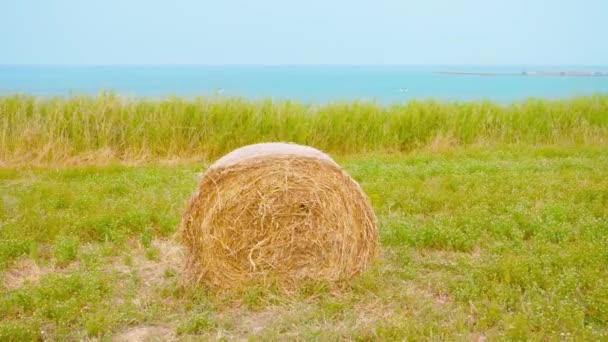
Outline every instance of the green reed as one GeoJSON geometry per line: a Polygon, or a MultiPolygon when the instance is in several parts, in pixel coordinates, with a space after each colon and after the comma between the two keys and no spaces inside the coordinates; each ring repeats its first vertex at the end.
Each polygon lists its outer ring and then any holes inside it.
{"type": "Polygon", "coordinates": [[[97,96],[45,98],[23,95],[0,97],[0,161],[61,161],[67,158],[101,155],[115,159],[153,159],[203,157],[215,157],[242,145],[267,141],[290,141],[311,145],[331,153],[349,154],[367,152],[397,152],[429,147],[455,146],[477,144],[602,144],[608,142],[608,95],[598,95],[558,100],[530,99],[505,105],[489,101],[443,102],[432,100],[414,100],[404,103],[386,105],[370,102],[342,102],[326,104],[304,104],[299,102],[266,100],[256,101],[239,98],[198,98],[128,99],[113,93],[103,93],[97,96]]]}

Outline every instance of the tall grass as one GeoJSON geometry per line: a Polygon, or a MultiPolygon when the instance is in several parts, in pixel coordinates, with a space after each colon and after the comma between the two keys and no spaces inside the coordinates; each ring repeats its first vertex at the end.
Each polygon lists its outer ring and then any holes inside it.
{"type": "Polygon", "coordinates": [[[242,145],[256,142],[280,140],[308,144],[332,153],[354,153],[374,151],[404,151],[436,145],[503,144],[602,144],[608,142],[608,94],[562,100],[531,99],[507,105],[487,101],[465,102],[412,101],[403,104],[383,105],[365,102],[337,103],[322,105],[305,104],[289,101],[253,101],[237,98],[222,99],[208,98],[125,99],[115,94],[105,93],[94,97],[40,98],[24,95],[0,97],[0,161],[54,161],[98,155],[122,159],[155,159],[217,156],[242,145]]]}

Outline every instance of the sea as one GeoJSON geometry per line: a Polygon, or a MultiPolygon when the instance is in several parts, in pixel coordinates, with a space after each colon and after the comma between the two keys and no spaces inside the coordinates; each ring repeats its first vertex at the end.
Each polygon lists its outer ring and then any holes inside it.
{"type": "Polygon", "coordinates": [[[425,66],[345,66],[325,65],[305,66],[301,65],[267,66],[234,65],[220,66],[196,65],[173,65],[45,66],[0,65],[0,95],[29,94],[43,97],[93,95],[108,91],[129,97],[145,97],[152,98],[176,96],[187,97],[239,97],[257,100],[269,98],[294,100],[299,102],[370,101],[382,103],[406,102],[413,99],[433,99],[455,101],[462,101],[486,99],[502,102],[512,102],[532,97],[557,99],[581,95],[608,94],[608,66],[453,66],[447,65],[425,66]],[[583,72],[584,76],[569,72],[583,72]]]}

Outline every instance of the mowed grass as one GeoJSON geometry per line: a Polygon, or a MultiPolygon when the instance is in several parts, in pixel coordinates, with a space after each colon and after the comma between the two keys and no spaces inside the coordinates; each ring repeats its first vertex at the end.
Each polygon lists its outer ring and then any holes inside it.
{"type": "Polygon", "coordinates": [[[204,169],[204,163],[56,167],[24,167],[0,169],[0,320],[0,340],[112,338],[147,334],[162,338],[256,339],[371,340],[480,340],[487,339],[542,340],[599,340],[608,338],[608,150],[605,146],[539,147],[519,146],[492,148],[458,148],[436,153],[420,151],[407,154],[360,154],[336,158],[360,182],[372,201],[381,225],[381,257],[373,268],[343,288],[336,289],[315,281],[288,295],[262,288],[247,288],[236,294],[220,295],[181,284],[180,251],[173,237],[186,201],[197,184],[198,173],[204,169]]]}
{"type": "Polygon", "coordinates": [[[243,145],[267,141],[288,141],[306,144],[334,154],[353,154],[369,152],[406,152],[426,147],[445,146],[540,144],[565,144],[574,145],[605,144],[608,140],[608,94],[557,100],[531,99],[510,104],[500,104],[489,101],[455,102],[422,101],[416,100],[400,104],[385,105],[367,102],[333,103],[321,105],[269,100],[253,101],[236,98],[202,98],[130,99],[109,93],[93,97],[43,98],[24,95],[0,97],[0,164],[20,165],[77,163],[113,160],[147,160],[197,158],[212,159],[243,145]]]}

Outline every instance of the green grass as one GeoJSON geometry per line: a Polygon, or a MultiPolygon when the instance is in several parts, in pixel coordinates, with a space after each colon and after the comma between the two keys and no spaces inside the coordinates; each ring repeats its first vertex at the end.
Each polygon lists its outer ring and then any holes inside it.
{"type": "MultiPolygon", "coordinates": [[[[12,287],[0,289],[0,340],[109,338],[139,328],[175,337],[279,339],[290,338],[325,340],[351,339],[364,340],[469,340],[481,338],[519,340],[597,340],[608,339],[608,149],[604,146],[519,146],[453,148],[443,152],[416,151],[408,154],[358,154],[337,158],[369,194],[381,225],[381,257],[374,267],[337,293],[323,283],[309,283],[291,296],[260,288],[246,288],[242,293],[224,296],[181,285],[178,265],[171,264],[174,233],[186,200],[197,184],[197,175],[206,165],[196,163],[54,167],[7,167],[0,169],[0,279],[12,287]],[[26,262],[37,264],[37,276],[18,286],[14,280],[27,275],[26,262]]],[[[571,136],[575,138],[605,126],[588,111],[578,115],[595,124],[573,126],[571,136]]],[[[606,99],[600,97],[570,102],[543,103],[542,107],[594,106],[606,106],[606,99]]],[[[82,136],[82,145],[74,145],[78,151],[100,147],[88,139],[101,134],[84,135],[89,126],[78,126],[70,141],[82,136]]],[[[368,145],[348,138],[345,149],[356,151],[392,142],[393,137],[379,137],[368,145]]],[[[157,107],[199,108],[204,105],[172,100],[157,107]]],[[[324,142],[331,147],[341,133],[338,127],[324,142]]],[[[161,154],[170,152],[152,141],[146,147],[161,154]]],[[[54,102],[62,111],[81,100],[54,102]]],[[[536,132],[537,128],[522,128],[521,138],[536,132]]],[[[24,98],[3,99],[5,108],[8,102],[28,103],[24,98]]],[[[118,108],[148,106],[143,102],[118,108]]],[[[145,139],[125,133],[124,139],[145,139]]],[[[116,106],[118,99],[82,101],[112,101],[116,106]]],[[[553,132],[537,139],[549,139],[553,132]]],[[[512,139],[507,133],[499,139],[512,139]]]]}
{"type": "Polygon", "coordinates": [[[200,98],[188,100],[181,98],[153,99],[125,99],[113,94],[102,94],[96,97],[42,98],[23,95],[0,97],[0,163],[16,165],[40,163],[88,162],[98,160],[150,160],[184,158],[212,158],[246,144],[277,140],[304,143],[335,154],[354,154],[368,152],[402,152],[428,147],[483,145],[540,144],[585,145],[606,143],[608,135],[608,94],[562,100],[531,99],[506,105],[486,101],[464,102],[413,101],[403,104],[385,105],[363,102],[309,105],[288,101],[251,101],[235,98],[200,98]]]}

